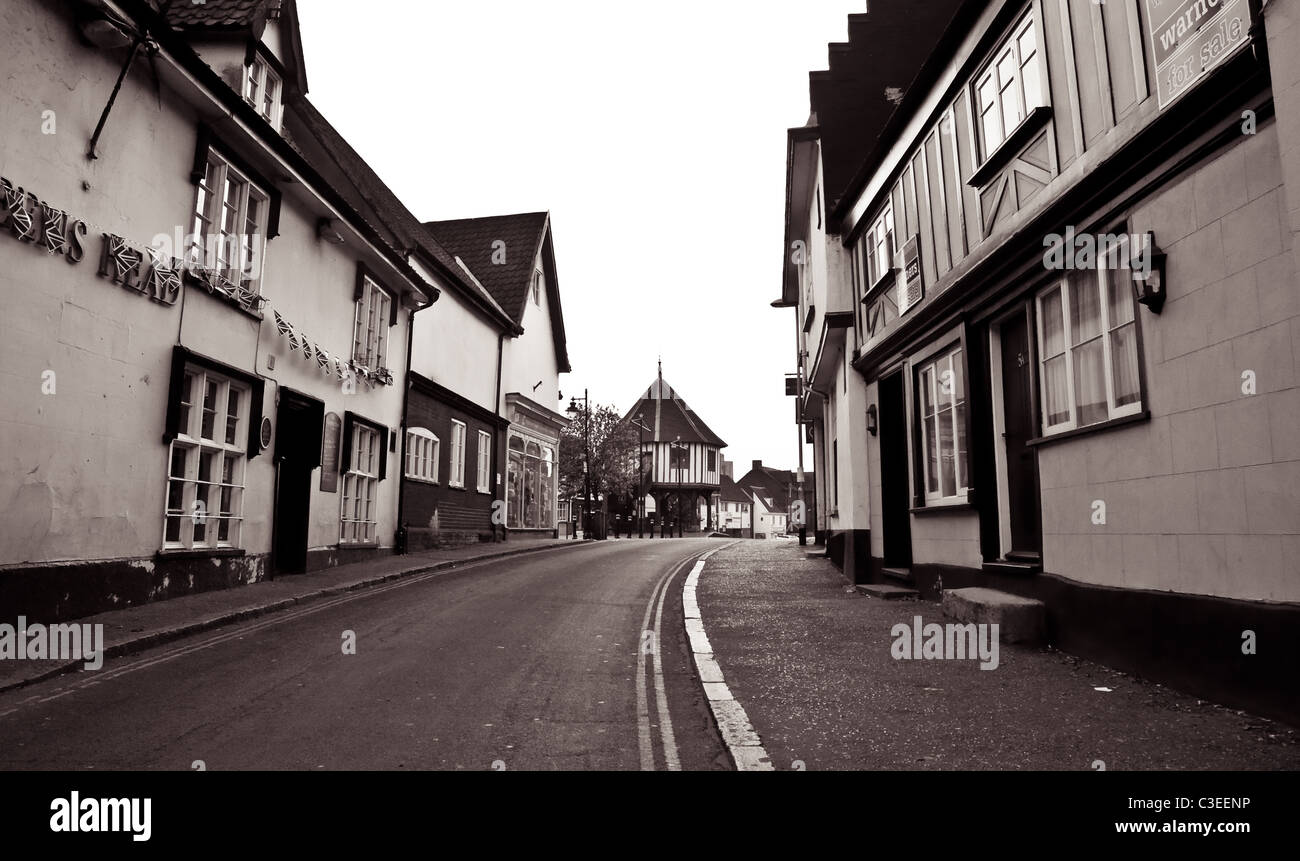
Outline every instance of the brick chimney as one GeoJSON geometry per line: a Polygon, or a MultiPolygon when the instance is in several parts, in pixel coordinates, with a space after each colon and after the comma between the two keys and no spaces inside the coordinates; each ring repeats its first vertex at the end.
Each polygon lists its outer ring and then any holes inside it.
{"type": "Polygon", "coordinates": [[[752,469],[757,470],[762,469],[762,460],[752,460],[752,469]]]}

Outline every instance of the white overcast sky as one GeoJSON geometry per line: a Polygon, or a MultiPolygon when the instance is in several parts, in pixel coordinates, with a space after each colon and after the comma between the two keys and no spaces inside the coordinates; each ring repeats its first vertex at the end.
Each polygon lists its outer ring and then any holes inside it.
{"type": "Polygon", "coordinates": [[[550,210],[572,374],[560,376],[565,399],[587,387],[593,401],[626,410],[654,378],[660,354],[666,379],[730,446],[723,452],[744,474],[751,460],[793,469],[797,455],[792,399],[784,396],[783,375],[794,370],[794,311],[768,305],[780,292],[786,130],[808,119],[808,71],[827,68],[827,44],[847,38],[847,14],[865,10],[864,0],[667,0],[657,3],[496,0],[452,2],[413,0],[303,0],[299,3],[310,98],[421,220],[550,210]]]}

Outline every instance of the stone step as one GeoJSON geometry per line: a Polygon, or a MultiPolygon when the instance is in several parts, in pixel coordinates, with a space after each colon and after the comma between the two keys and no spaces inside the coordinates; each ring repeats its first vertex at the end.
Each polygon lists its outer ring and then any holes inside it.
{"type": "Polygon", "coordinates": [[[885,577],[910,585],[915,583],[911,575],[910,569],[897,567],[883,567],[882,572],[885,577]]]}
{"type": "Polygon", "coordinates": [[[917,590],[889,584],[856,584],[855,588],[860,592],[872,597],[888,600],[908,598],[916,598],[918,594],[917,590]]]}
{"type": "Polygon", "coordinates": [[[820,548],[818,549],[806,551],[807,558],[814,559],[825,559],[829,557],[828,549],[824,548],[820,548]]]}
{"type": "Polygon", "coordinates": [[[969,587],[942,591],[941,607],[944,615],[962,622],[973,622],[979,624],[999,624],[999,638],[1006,643],[1024,642],[1028,643],[1041,642],[1046,632],[1046,606],[1040,601],[984,587],[969,587]]]}

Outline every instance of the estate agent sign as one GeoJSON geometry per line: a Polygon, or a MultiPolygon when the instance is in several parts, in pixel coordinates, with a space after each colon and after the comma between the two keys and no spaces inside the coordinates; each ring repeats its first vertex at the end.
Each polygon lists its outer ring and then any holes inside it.
{"type": "Polygon", "coordinates": [[[1145,26],[1155,62],[1159,105],[1162,110],[1181,96],[1247,43],[1250,24],[1249,0],[1146,0],[1145,26]]]}

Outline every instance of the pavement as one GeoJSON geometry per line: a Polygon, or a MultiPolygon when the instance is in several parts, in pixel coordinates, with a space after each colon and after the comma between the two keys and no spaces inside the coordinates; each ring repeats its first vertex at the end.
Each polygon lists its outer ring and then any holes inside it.
{"type": "Polygon", "coordinates": [[[696,600],[715,659],[733,696],[746,712],[776,770],[1295,770],[1300,768],[1300,734],[1285,725],[1199,699],[1049,648],[1000,644],[996,669],[980,670],[980,660],[908,660],[891,657],[896,623],[948,623],[935,602],[871,598],[850,587],[829,560],[809,559],[796,542],[748,540],[723,549],[709,558],[698,580],[696,600]]]}
{"type": "MultiPolygon", "coordinates": [[[[525,541],[474,544],[456,548],[418,552],[400,556],[390,555],[304,574],[285,576],[240,587],[211,591],[102,613],[76,620],[77,624],[103,624],[105,659],[122,656],[211,629],[287,609],[303,603],[426,572],[449,569],[475,561],[500,558],[579,544],[571,539],[532,539],[525,541]]],[[[83,668],[83,660],[0,660],[0,693],[83,668]]]]}

